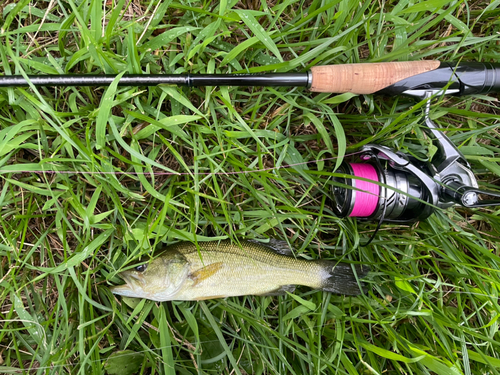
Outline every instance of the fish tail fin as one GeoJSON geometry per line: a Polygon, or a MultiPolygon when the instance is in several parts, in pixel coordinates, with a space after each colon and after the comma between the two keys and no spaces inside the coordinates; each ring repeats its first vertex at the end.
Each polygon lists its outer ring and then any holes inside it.
{"type": "Polygon", "coordinates": [[[363,284],[364,283],[357,281],[368,274],[369,267],[357,266],[352,267],[351,264],[343,263],[339,263],[332,261],[321,261],[321,265],[323,266],[323,279],[321,289],[324,291],[347,295],[357,295],[362,292],[363,284]]]}

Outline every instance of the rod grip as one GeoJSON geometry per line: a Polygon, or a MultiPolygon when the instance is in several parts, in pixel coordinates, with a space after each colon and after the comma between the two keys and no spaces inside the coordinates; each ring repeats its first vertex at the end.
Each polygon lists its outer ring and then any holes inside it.
{"type": "Polygon", "coordinates": [[[355,64],[348,64],[319,66],[311,68],[312,80],[310,90],[314,92],[344,93],[365,94],[372,94],[406,78],[437,69],[440,65],[440,61],[412,61],[408,62],[363,63],[355,64]]]}

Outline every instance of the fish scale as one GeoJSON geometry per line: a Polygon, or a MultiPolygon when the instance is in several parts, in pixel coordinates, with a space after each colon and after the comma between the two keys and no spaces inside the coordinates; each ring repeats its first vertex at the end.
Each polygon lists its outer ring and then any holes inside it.
{"type": "Polygon", "coordinates": [[[200,254],[195,246],[187,243],[171,246],[171,251],[176,251],[185,256],[193,272],[222,262],[222,267],[213,275],[194,285],[189,283],[177,294],[176,299],[204,299],[247,294],[255,295],[271,293],[285,285],[304,285],[316,288],[321,287],[321,267],[316,263],[278,254],[266,246],[253,242],[241,241],[239,245],[227,241],[199,243],[200,254]]]}
{"type": "Polygon", "coordinates": [[[187,285],[177,294],[177,299],[197,298],[213,298],[223,296],[233,296],[245,294],[257,295],[270,293],[286,285],[304,285],[314,288],[321,288],[321,273],[322,267],[316,263],[277,254],[262,246],[249,242],[242,243],[242,249],[237,244],[226,243],[205,245],[201,244],[201,259],[196,248],[188,247],[177,250],[184,255],[190,264],[191,270],[196,271],[217,263],[223,263],[222,268],[213,275],[194,285],[187,285]],[[251,246],[252,250],[246,249],[251,246]]]}

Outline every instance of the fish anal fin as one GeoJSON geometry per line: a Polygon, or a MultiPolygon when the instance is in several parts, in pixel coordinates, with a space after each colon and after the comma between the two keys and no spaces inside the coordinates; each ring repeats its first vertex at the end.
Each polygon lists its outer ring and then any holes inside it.
{"type": "Polygon", "coordinates": [[[194,286],[204,280],[216,274],[223,266],[223,262],[216,262],[218,263],[213,263],[202,268],[190,274],[189,276],[194,282],[195,283],[191,286],[194,286]]]}
{"type": "Polygon", "coordinates": [[[194,300],[199,301],[207,300],[211,299],[215,299],[224,298],[227,296],[221,295],[215,295],[213,296],[207,296],[195,298],[194,300]]]}
{"type": "Polygon", "coordinates": [[[284,285],[270,292],[262,294],[259,295],[261,296],[277,296],[284,295],[288,292],[293,293],[296,287],[295,285],[284,285]]]}
{"type": "Polygon", "coordinates": [[[293,250],[292,250],[287,242],[283,240],[279,240],[274,238],[270,238],[268,242],[266,243],[255,240],[249,240],[247,241],[251,242],[264,246],[270,250],[282,255],[291,256],[293,257],[293,250]]]}

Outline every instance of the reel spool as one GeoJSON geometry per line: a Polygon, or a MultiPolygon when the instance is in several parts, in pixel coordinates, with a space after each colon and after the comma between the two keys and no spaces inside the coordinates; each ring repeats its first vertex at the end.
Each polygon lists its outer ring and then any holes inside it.
{"type": "Polygon", "coordinates": [[[334,180],[341,185],[332,186],[334,202],[333,210],[338,217],[350,217],[363,218],[369,220],[380,220],[383,216],[383,221],[395,223],[408,223],[425,219],[432,214],[432,209],[427,203],[429,199],[429,191],[422,185],[417,177],[408,172],[398,170],[389,166],[383,167],[378,163],[368,161],[364,163],[343,163],[336,172],[363,178],[387,185],[395,189],[387,188],[372,182],[345,177],[338,177],[334,180]]]}
{"type": "MultiPolygon", "coordinates": [[[[343,177],[336,177],[332,188],[333,210],[338,217],[355,217],[361,219],[378,221],[380,226],[382,222],[406,224],[426,219],[437,209],[458,205],[469,208],[500,205],[500,192],[478,189],[478,184],[469,164],[463,155],[443,133],[437,130],[436,126],[429,117],[430,102],[428,100],[425,115],[425,124],[439,150],[431,162],[423,162],[384,146],[372,144],[365,145],[361,150],[360,161],[355,163],[342,163],[337,173],[347,175],[343,177]]],[[[426,97],[428,99],[434,93],[430,92],[426,97]]]]}

